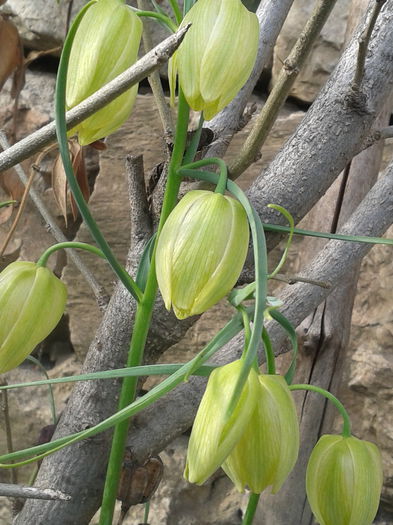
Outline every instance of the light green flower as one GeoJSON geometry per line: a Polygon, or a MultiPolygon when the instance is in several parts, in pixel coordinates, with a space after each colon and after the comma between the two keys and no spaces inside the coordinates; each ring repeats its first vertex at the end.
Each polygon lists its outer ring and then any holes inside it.
{"type": "Polygon", "coordinates": [[[277,375],[259,375],[258,399],[254,411],[240,439],[221,467],[241,492],[247,487],[254,493],[259,494],[268,487],[272,486],[272,493],[276,493],[280,489],[296,462],[299,449],[299,428],[295,404],[284,378],[277,375]]]}
{"type": "Polygon", "coordinates": [[[39,266],[32,262],[14,262],[5,268],[0,274],[0,374],[16,367],[30,354],[37,344],[41,342],[56,326],[64,311],[67,297],[66,287],[48,268],[39,266]]]}
{"type": "Polygon", "coordinates": [[[172,212],[166,222],[158,239],[156,255],[156,270],[159,287],[167,309],[173,308],[176,316],[181,319],[204,312],[225,296],[234,286],[240,274],[248,251],[249,231],[246,213],[240,203],[233,198],[209,191],[195,190],[185,195],[172,212]]]}
{"type": "Polygon", "coordinates": [[[258,393],[258,375],[252,368],[236,407],[230,418],[226,421],[225,416],[241,370],[242,360],[238,360],[215,370],[211,374],[194,422],[188,449],[186,466],[184,475],[187,480],[193,483],[202,484],[218,469],[240,438],[254,410],[258,393]]]}
{"type": "MultiPolygon", "coordinates": [[[[98,0],[85,14],[78,28],[73,43],[69,63],[67,80],[66,101],[68,110],[75,106],[134,64],[137,58],[143,27],[139,17],[121,0],[98,0]]],[[[132,109],[139,86],[135,85],[106,106],[85,120],[71,131],[78,132],[78,139],[81,145],[86,145],[110,134],[122,125],[128,117],[132,109]]]]}
{"type": "Polygon", "coordinates": [[[307,495],[312,510],[318,522],[322,525],[371,525],[378,509],[383,478],[380,452],[375,444],[352,437],[345,437],[338,435],[324,435],[319,440],[310,457],[307,469],[306,480],[307,495]]]}
{"type": "Polygon", "coordinates": [[[169,77],[171,86],[172,100],[174,93],[177,73],[179,78],[179,83],[186,99],[191,108],[197,111],[203,111],[206,120],[210,120],[233,99],[249,77],[255,62],[258,45],[259,27],[256,15],[248,11],[240,0],[198,0],[184,18],[181,27],[191,22],[192,25],[179,48],[170,61],[169,66],[169,77]]]}

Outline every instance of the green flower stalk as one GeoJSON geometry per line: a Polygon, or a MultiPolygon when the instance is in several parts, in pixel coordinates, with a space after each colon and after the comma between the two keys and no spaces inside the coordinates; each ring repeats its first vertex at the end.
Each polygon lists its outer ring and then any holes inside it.
{"type": "Polygon", "coordinates": [[[322,525],[371,525],[378,509],[383,478],[380,452],[375,444],[352,437],[346,437],[339,435],[324,435],[319,440],[310,457],[307,469],[306,480],[306,487],[308,499],[312,510],[318,522],[322,525]]]}
{"type": "Polygon", "coordinates": [[[237,382],[238,377],[242,367],[242,361],[238,360],[215,370],[211,374],[194,422],[188,449],[186,466],[184,475],[187,480],[193,483],[202,484],[218,469],[240,438],[253,412],[257,401],[258,389],[258,375],[252,368],[233,414],[226,420],[225,415],[237,382]]]}
{"type": "Polygon", "coordinates": [[[295,404],[284,378],[278,375],[259,375],[258,400],[252,415],[240,439],[221,467],[241,493],[247,487],[255,494],[262,493],[267,487],[272,486],[272,493],[276,493],[281,487],[294,466],[298,457],[299,445],[299,428],[295,404]]]}
{"type": "Polygon", "coordinates": [[[176,316],[181,319],[204,312],[224,297],[234,286],[241,272],[248,250],[249,230],[246,212],[239,202],[230,197],[204,190],[196,190],[187,193],[171,213],[163,228],[158,240],[156,255],[156,268],[158,284],[167,309],[173,308],[176,316]]]}
{"type": "Polygon", "coordinates": [[[0,374],[16,367],[32,352],[36,345],[42,341],[55,328],[63,313],[66,305],[67,293],[65,285],[47,268],[31,262],[22,262],[18,261],[7,266],[0,274],[0,374]]]}
{"type": "MultiPolygon", "coordinates": [[[[84,16],[78,28],[73,42],[68,69],[66,96],[67,109],[74,107],[135,63],[139,48],[142,33],[143,25],[138,16],[127,6],[123,0],[99,0],[90,7],[84,16]]],[[[135,101],[138,86],[135,85],[117,98],[75,127],[71,132],[78,133],[78,140],[81,145],[89,144],[112,133],[124,123],[130,114],[135,101]]]]}
{"type": "Polygon", "coordinates": [[[179,48],[169,62],[169,75],[172,97],[173,101],[177,74],[180,86],[187,101],[191,108],[197,111],[203,111],[205,120],[210,120],[233,99],[249,77],[255,62],[258,45],[259,27],[258,20],[255,14],[248,11],[240,0],[198,0],[184,18],[181,27],[189,23],[192,25],[179,48]]]}

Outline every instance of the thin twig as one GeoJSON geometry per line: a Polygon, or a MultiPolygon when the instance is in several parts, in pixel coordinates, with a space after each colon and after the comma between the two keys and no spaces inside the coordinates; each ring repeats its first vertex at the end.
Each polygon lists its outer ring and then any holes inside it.
{"type": "MultiPolygon", "coordinates": [[[[160,78],[159,70],[155,70],[149,75],[148,79],[157,107],[163,126],[165,139],[169,142],[173,142],[174,126],[171,110],[166,101],[160,78]]],[[[145,53],[149,52],[153,47],[150,28],[151,20],[144,20],[144,28],[142,37],[143,39],[143,45],[145,53]]],[[[138,8],[144,11],[148,11],[150,7],[146,0],[137,0],[138,8]]]]}
{"type": "Polygon", "coordinates": [[[358,40],[359,45],[355,74],[351,88],[355,93],[359,92],[362,80],[364,76],[365,64],[367,52],[368,47],[370,40],[376,21],[381,10],[386,1],[387,0],[375,0],[375,3],[369,18],[367,22],[364,30],[361,34],[358,40]]]}
{"type": "MultiPolygon", "coordinates": [[[[108,301],[108,296],[104,288],[99,284],[91,273],[89,269],[74,250],[69,250],[68,253],[76,266],[85,278],[92,290],[100,307],[105,307],[108,301]]],[[[48,210],[38,193],[31,187],[29,194],[34,204],[48,226],[48,230],[58,242],[65,242],[68,240],[58,226],[55,219],[48,210]]],[[[27,186],[29,180],[20,164],[16,164],[14,168],[19,178],[24,185],[27,186]]],[[[6,135],[0,129],[0,145],[5,151],[9,146],[6,135]]]]}
{"type": "Polygon", "coordinates": [[[54,500],[69,501],[72,497],[58,490],[37,488],[21,485],[0,483],[0,496],[9,497],[31,499],[54,500]]]}
{"type": "MultiPolygon", "coordinates": [[[[121,74],[67,113],[67,129],[70,129],[78,124],[106,105],[128,89],[142,80],[169,60],[171,56],[180,44],[191,25],[187,25],[161,43],[144,56],[130,68],[121,74]]],[[[0,155],[0,172],[5,170],[28,158],[56,140],[55,123],[51,122],[9,148],[0,155]]]]}
{"type": "Polygon", "coordinates": [[[280,274],[276,274],[272,279],[292,285],[298,282],[308,283],[309,284],[321,287],[327,289],[328,289],[332,286],[329,283],[321,281],[309,279],[308,278],[294,275],[294,276],[280,274]]]}
{"type": "Polygon", "coordinates": [[[270,131],[275,121],[279,111],[287,98],[288,94],[312,48],[313,44],[318,36],[335,4],[337,0],[319,0],[310,18],[287,59],[285,60],[281,71],[276,83],[260,113],[256,118],[255,123],[240,152],[229,168],[231,178],[235,179],[243,173],[251,164],[257,160],[260,150],[270,131]]]}
{"type": "MultiPolygon", "coordinates": [[[[12,428],[9,415],[8,398],[7,391],[3,390],[1,393],[1,398],[2,400],[1,405],[1,409],[3,413],[4,420],[4,424],[6,437],[7,453],[13,452],[12,428]]],[[[10,475],[12,483],[17,483],[17,473],[16,469],[11,469],[10,475]]],[[[4,380],[0,382],[1,385],[5,385],[8,383],[4,380]]]]}

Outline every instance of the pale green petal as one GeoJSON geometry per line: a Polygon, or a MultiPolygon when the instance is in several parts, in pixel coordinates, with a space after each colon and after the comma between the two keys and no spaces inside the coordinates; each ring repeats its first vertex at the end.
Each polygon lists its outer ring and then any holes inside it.
{"type": "Polygon", "coordinates": [[[171,304],[178,319],[201,313],[215,304],[229,292],[238,279],[247,253],[249,236],[247,216],[240,203],[229,197],[209,191],[199,190],[188,193],[173,210],[165,224],[158,240],[156,257],[157,277],[162,296],[167,307],[171,304]]]}
{"type": "Polygon", "coordinates": [[[194,423],[188,449],[185,476],[190,482],[201,484],[209,478],[223,462],[241,436],[253,412],[257,398],[258,380],[256,372],[251,370],[249,376],[238,403],[230,419],[226,423],[225,415],[234,391],[238,377],[242,367],[242,361],[239,360],[214,370],[209,378],[208,384],[197,413],[194,423]]]}
{"type": "Polygon", "coordinates": [[[181,25],[182,27],[191,22],[192,24],[177,52],[177,63],[179,78],[179,82],[185,97],[191,108],[197,111],[201,109],[200,84],[201,71],[200,71],[203,55],[212,31],[213,31],[215,22],[222,0],[198,0],[187,14],[181,25]]]}
{"type": "Polygon", "coordinates": [[[327,435],[320,438],[311,455],[307,469],[306,482],[307,495],[312,511],[321,525],[371,525],[376,514],[378,508],[382,483],[382,471],[380,453],[374,444],[353,437],[333,436],[327,435]]]}
{"type": "MultiPolygon", "coordinates": [[[[216,103],[216,113],[227,105],[234,97],[247,80],[255,63],[258,45],[259,25],[256,15],[248,11],[239,0],[227,0],[221,4],[221,9],[204,54],[201,66],[201,74],[200,89],[202,97],[206,105],[216,103]]],[[[212,118],[212,111],[207,111],[204,116],[207,120],[212,118]]]]}
{"type": "Polygon", "coordinates": [[[231,479],[239,491],[243,491],[247,487],[254,493],[260,493],[271,485],[273,494],[279,490],[296,462],[299,448],[299,430],[295,405],[291,394],[283,377],[274,375],[260,375],[259,380],[259,391],[257,405],[243,435],[223,465],[223,469],[231,479]]]}
{"type": "Polygon", "coordinates": [[[19,365],[35,347],[41,341],[54,329],[64,311],[67,295],[65,286],[48,268],[38,267],[33,263],[17,263],[12,263],[13,269],[6,274],[5,279],[0,280],[1,335],[0,344],[0,373],[5,372],[19,365]],[[9,294],[9,282],[12,286],[12,290],[9,294]]]}

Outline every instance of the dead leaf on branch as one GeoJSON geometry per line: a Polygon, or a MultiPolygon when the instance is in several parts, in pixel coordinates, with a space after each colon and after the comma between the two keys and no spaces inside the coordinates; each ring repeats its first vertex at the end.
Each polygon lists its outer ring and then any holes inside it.
{"type": "Polygon", "coordinates": [[[23,59],[23,49],[20,37],[17,28],[11,21],[0,15],[0,88],[1,90],[5,82],[12,73],[14,73],[13,92],[17,89],[20,90],[23,83],[22,77],[24,77],[23,59]]]}
{"type": "MultiPolygon", "coordinates": [[[[60,155],[59,153],[55,160],[52,171],[52,186],[55,198],[58,205],[67,225],[68,210],[70,209],[74,222],[78,215],[78,210],[74,198],[69,190],[66,176],[60,155]]],[[[69,149],[74,173],[86,202],[89,200],[90,192],[82,147],[76,140],[72,139],[69,142],[69,149]]]]}

